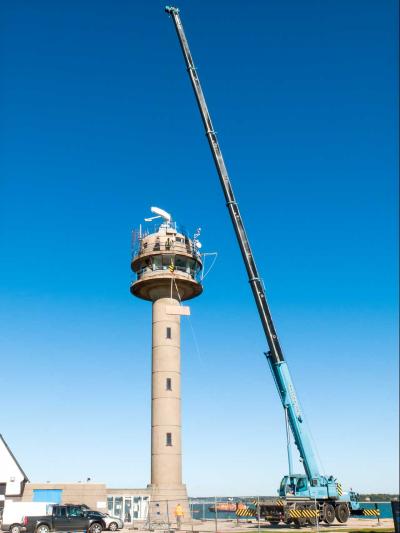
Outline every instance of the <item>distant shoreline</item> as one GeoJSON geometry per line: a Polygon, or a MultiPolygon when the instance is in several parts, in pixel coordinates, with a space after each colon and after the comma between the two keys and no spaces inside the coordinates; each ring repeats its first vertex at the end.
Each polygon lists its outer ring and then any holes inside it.
{"type": "MultiPolygon", "coordinates": [[[[373,503],[377,502],[382,503],[389,503],[394,500],[399,500],[399,494],[373,493],[368,494],[359,494],[360,502],[367,503],[373,503]]],[[[189,496],[189,500],[205,500],[214,501],[215,497],[219,502],[224,501],[231,501],[248,500],[256,497],[254,496],[235,496],[231,497],[221,496],[201,496],[195,497],[189,496]]],[[[259,496],[260,499],[275,499],[278,497],[269,495],[267,496],[259,496]]]]}
{"type": "Polygon", "coordinates": [[[359,495],[361,503],[362,502],[389,502],[395,500],[399,500],[399,494],[374,493],[369,493],[371,494],[361,494],[359,495]]]}

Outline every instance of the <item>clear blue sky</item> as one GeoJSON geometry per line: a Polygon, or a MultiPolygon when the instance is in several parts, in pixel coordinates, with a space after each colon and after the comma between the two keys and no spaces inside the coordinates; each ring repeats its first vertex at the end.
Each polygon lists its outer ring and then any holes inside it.
{"type": "MultiPolygon", "coordinates": [[[[171,21],[159,1],[15,1],[1,2],[1,225],[0,384],[2,392],[0,429],[32,481],[74,481],[88,477],[115,486],[144,486],[149,482],[151,306],[129,295],[131,230],[142,222],[152,204],[162,207],[188,228],[202,227],[203,250],[219,252],[217,264],[206,281],[203,295],[191,303],[192,317],[183,326],[183,367],[184,477],[191,495],[273,494],[287,468],[282,410],[263,354],[265,342],[171,21]]],[[[396,491],[398,484],[397,243],[397,2],[389,0],[280,1],[181,1],[182,17],[256,257],[267,287],[272,314],[325,470],[359,491],[396,491]]]]}

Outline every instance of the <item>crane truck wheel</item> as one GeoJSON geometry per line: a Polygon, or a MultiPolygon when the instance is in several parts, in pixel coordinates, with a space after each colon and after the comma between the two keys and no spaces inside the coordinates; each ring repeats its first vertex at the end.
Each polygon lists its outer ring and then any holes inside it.
{"type": "Polygon", "coordinates": [[[348,505],[344,503],[341,503],[335,507],[335,515],[339,523],[346,523],[350,515],[350,513],[348,505]]]}
{"type": "Polygon", "coordinates": [[[334,506],[328,503],[324,503],[323,514],[323,521],[329,525],[333,523],[335,519],[335,511],[334,506]]]}

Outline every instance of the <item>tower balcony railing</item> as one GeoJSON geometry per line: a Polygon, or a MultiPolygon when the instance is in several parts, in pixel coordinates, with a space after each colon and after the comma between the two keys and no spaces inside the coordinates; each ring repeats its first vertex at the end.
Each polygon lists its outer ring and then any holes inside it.
{"type": "Polygon", "coordinates": [[[143,276],[148,275],[154,272],[160,272],[162,271],[172,273],[176,271],[181,272],[187,274],[192,278],[196,280],[200,272],[200,270],[189,267],[179,266],[175,265],[172,272],[169,265],[160,265],[158,266],[154,264],[151,266],[147,266],[135,272],[136,276],[136,281],[140,280],[143,276]]]}

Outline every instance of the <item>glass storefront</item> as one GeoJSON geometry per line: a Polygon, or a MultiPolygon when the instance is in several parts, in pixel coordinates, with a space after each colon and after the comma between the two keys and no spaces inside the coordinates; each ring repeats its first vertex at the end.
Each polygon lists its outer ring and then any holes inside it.
{"type": "Polygon", "coordinates": [[[135,496],[129,495],[116,495],[107,497],[107,511],[109,515],[121,518],[126,523],[131,523],[135,520],[146,520],[148,512],[149,498],[148,496],[139,495],[135,496]]]}

